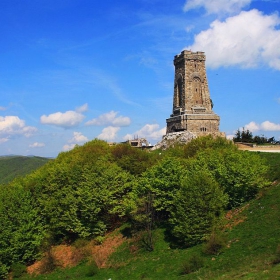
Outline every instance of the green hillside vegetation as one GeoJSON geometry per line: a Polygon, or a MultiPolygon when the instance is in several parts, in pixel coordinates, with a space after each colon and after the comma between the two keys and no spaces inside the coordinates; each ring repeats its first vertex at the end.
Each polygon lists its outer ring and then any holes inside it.
{"type": "Polygon", "coordinates": [[[111,147],[101,140],[94,140],[61,155],[26,177],[16,179],[8,185],[2,185],[0,195],[0,274],[4,279],[8,275],[20,276],[24,271],[25,266],[30,264],[46,255],[49,261],[45,272],[55,272],[35,277],[23,275],[23,279],[102,279],[235,279],[277,279],[280,272],[279,232],[280,228],[279,214],[280,185],[275,181],[279,178],[280,154],[253,153],[239,150],[230,142],[225,139],[207,136],[196,139],[187,145],[174,147],[167,150],[147,152],[121,144],[111,147]],[[113,235],[123,235],[126,239],[111,256],[105,268],[98,268],[99,264],[94,262],[91,256],[87,255],[79,265],[71,269],[61,270],[52,258],[50,249],[57,244],[87,244],[93,239],[97,243],[105,243],[107,238],[113,235]]]}
{"type": "Polygon", "coordinates": [[[30,173],[36,169],[42,166],[51,159],[41,157],[33,156],[35,157],[17,156],[2,156],[4,157],[0,157],[0,184],[7,183],[20,176],[24,176],[30,173]]]}

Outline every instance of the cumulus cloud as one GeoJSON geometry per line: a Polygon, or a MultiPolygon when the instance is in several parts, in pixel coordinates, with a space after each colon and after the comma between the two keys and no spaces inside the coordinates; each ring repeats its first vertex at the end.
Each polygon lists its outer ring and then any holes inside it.
{"type": "Polygon", "coordinates": [[[48,115],[49,116],[45,115],[41,116],[40,120],[42,124],[46,124],[53,125],[60,127],[67,128],[78,126],[83,120],[85,116],[79,112],[73,111],[67,111],[64,113],[59,112],[48,115]]]}
{"type": "Polygon", "coordinates": [[[141,138],[145,138],[150,139],[157,140],[161,139],[162,136],[166,134],[166,127],[160,129],[159,125],[157,124],[147,124],[139,130],[137,131],[133,134],[129,134],[125,135],[124,139],[126,140],[133,139],[137,134],[137,137],[141,138]]]}
{"type": "Polygon", "coordinates": [[[201,8],[201,7],[205,9],[208,14],[218,14],[225,13],[230,14],[239,12],[243,8],[247,6],[251,3],[252,0],[187,0],[185,4],[183,9],[185,12],[190,10],[192,9],[201,8]]]}
{"type": "Polygon", "coordinates": [[[261,130],[266,131],[280,131],[280,124],[276,124],[269,121],[265,121],[260,124],[258,124],[254,122],[250,122],[250,123],[245,125],[244,127],[247,131],[247,129],[253,132],[261,130]]]}
{"type": "Polygon", "coordinates": [[[85,136],[80,132],[74,132],[73,134],[73,138],[70,140],[68,141],[71,143],[83,143],[88,141],[88,138],[85,136]]]}
{"type": "Polygon", "coordinates": [[[72,149],[78,144],[84,143],[88,141],[89,139],[80,132],[75,132],[74,131],[73,136],[68,142],[68,144],[65,144],[63,147],[63,151],[67,151],[72,149]]]}
{"type": "Polygon", "coordinates": [[[121,127],[130,125],[131,121],[129,117],[117,116],[118,112],[112,111],[109,112],[101,115],[99,117],[86,122],[86,125],[91,125],[102,126],[107,125],[117,127],[121,127]]]}
{"type": "Polygon", "coordinates": [[[71,144],[65,144],[63,147],[63,151],[67,151],[72,149],[77,145],[73,143],[71,144]]]}
{"type": "Polygon", "coordinates": [[[194,44],[186,47],[186,49],[190,49],[193,51],[199,51],[203,50],[207,55],[207,64],[209,67],[216,68],[222,66],[240,66],[246,68],[256,67],[265,64],[280,71],[280,30],[276,28],[280,23],[280,19],[277,14],[265,15],[256,9],[248,11],[243,11],[238,15],[230,17],[223,21],[216,20],[212,22],[209,29],[201,32],[195,36],[194,44]]]}
{"type": "Polygon", "coordinates": [[[36,142],[34,143],[29,145],[29,147],[34,148],[38,148],[46,146],[45,145],[45,143],[36,142]]]}
{"type": "Polygon", "coordinates": [[[8,116],[4,117],[0,116],[0,143],[7,142],[11,137],[15,136],[22,135],[26,137],[29,137],[37,131],[38,130],[34,127],[28,126],[25,125],[25,121],[16,116],[8,116]]]}
{"type": "Polygon", "coordinates": [[[103,129],[101,134],[96,137],[103,140],[112,141],[116,139],[117,133],[119,131],[120,127],[116,127],[111,126],[107,127],[103,129]]]}

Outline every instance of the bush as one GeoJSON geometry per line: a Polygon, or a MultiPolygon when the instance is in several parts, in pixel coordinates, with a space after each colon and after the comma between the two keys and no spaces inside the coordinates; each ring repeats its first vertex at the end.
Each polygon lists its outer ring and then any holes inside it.
{"type": "Polygon", "coordinates": [[[0,260],[0,279],[6,279],[6,278],[8,274],[8,269],[7,265],[3,264],[0,260]]]}
{"type": "Polygon", "coordinates": [[[19,278],[24,274],[26,273],[26,266],[23,264],[19,263],[16,263],[12,264],[10,269],[12,273],[12,277],[15,278],[19,278]]]}
{"type": "Polygon", "coordinates": [[[89,262],[85,268],[85,276],[87,277],[91,277],[97,275],[98,271],[99,271],[98,267],[94,261],[90,261],[92,262],[89,262]]]}
{"type": "Polygon", "coordinates": [[[46,253],[46,254],[42,262],[41,269],[41,273],[49,273],[55,270],[57,266],[57,264],[55,259],[52,253],[51,249],[49,249],[46,253]]]}
{"type": "Polygon", "coordinates": [[[189,260],[182,265],[182,267],[181,274],[184,275],[189,274],[193,272],[197,271],[201,268],[203,267],[204,263],[203,258],[199,255],[195,254],[191,256],[189,260]]]}
{"type": "Polygon", "coordinates": [[[209,238],[206,244],[204,245],[203,252],[210,255],[216,255],[221,252],[222,249],[225,248],[226,244],[226,238],[222,234],[212,233],[209,238]]]}

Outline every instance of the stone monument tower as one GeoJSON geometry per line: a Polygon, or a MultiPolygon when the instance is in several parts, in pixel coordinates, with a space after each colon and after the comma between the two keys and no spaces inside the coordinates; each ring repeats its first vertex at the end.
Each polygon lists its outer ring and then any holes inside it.
{"type": "Polygon", "coordinates": [[[211,134],[214,136],[221,136],[225,134],[219,132],[220,117],[212,111],[212,101],[210,97],[206,74],[205,61],[206,58],[204,52],[193,52],[185,50],[174,57],[175,74],[174,85],[173,108],[173,112],[167,120],[167,134],[175,132],[187,131],[197,136],[201,136],[211,134]]]}

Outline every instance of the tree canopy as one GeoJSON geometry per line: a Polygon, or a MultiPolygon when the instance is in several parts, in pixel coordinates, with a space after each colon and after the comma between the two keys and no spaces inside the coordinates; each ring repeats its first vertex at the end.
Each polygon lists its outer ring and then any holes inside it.
{"type": "Polygon", "coordinates": [[[223,211],[238,206],[254,197],[265,184],[266,165],[257,154],[237,150],[233,143],[223,138],[214,138],[207,136],[195,139],[185,146],[177,146],[165,151],[149,151],[133,148],[121,143],[112,147],[105,142],[96,139],[81,146],[76,146],[73,150],[59,154],[57,158],[27,176],[15,180],[9,184],[0,186],[0,276],[4,278],[13,263],[29,263],[35,260],[42,251],[42,245],[50,246],[63,241],[72,242],[79,238],[98,238],[125,222],[132,225],[137,224],[136,231],[150,230],[159,225],[166,227],[174,239],[182,246],[191,246],[203,241],[223,216],[223,211]]]}

